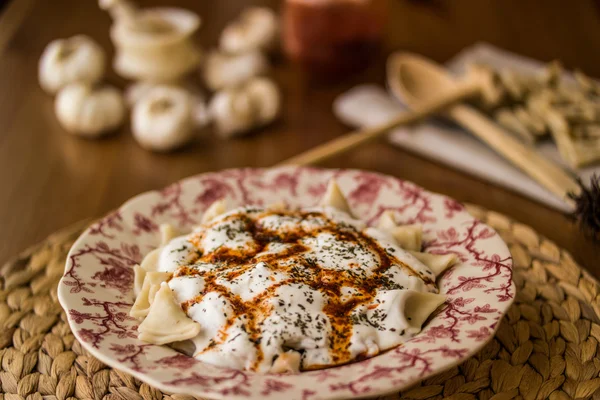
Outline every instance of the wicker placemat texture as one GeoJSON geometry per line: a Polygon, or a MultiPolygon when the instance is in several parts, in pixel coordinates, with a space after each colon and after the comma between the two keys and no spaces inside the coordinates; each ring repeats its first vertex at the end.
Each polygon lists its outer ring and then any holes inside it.
{"type": "MultiPolygon", "coordinates": [[[[516,398],[531,399],[600,399],[600,351],[600,284],[574,262],[570,255],[526,226],[515,222],[502,215],[469,205],[471,213],[495,228],[509,245],[515,261],[514,277],[518,290],[516,301],[502,322],[495,338],[478,354],[461,365],[430,379],[398,395],[385,399],[437,399],[446,398],[456,400],[489,399],[500,400],[516,398]]],[[[109,368],[88,354],[75,339],[68,326],[65,315],[57,301],[56,286],[64,268],[65,257],[72,243],[88,223],[82,223],[53,235],[6,264],[0,271],[0,400],[63,400],[68,399],[121,400],[193,400],[191,396],[174,395],[168,396],[122,372],[109,368]]]]}

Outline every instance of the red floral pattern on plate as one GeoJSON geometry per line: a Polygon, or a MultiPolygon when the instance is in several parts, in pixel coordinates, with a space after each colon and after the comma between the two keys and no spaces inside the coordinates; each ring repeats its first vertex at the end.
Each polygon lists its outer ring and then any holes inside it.
{"type": "Polygon", "coordinates": [[[164,391],[219,399],[333,399],[372,396],[399,391],[418,381],[455,365],[477,352],[494,333],[499,320],[511,304],[515,294],[515,287],[512,281],[512,260],[505,244],[493,230],[469,215],[461,204],[449,198],[428,192],[414,184],[394,178],[364,171],[287,167],[275,169],[237,169],[200,175],[186,179],[162,190],[142,194],[129,201],[117,211],[91,226],[77,241],[69,253],[64,276],[59,286],[59,301],[67,311],[71,327],[76,336],[91,353],[107,364],[126,371],[164,391]],[[440,288],[448,297],[445,307],[429,321],[421,333],[403,345],[370,359],[335,368],[292,375],[264,375],[214,367],[181,354],[168,347],[143,343],[136,338],[138,321],[127,315],[134,298],[132,266],[140,261],[145,253],[159,245],[158,225],[168,222],[183,230],[190,230],[213,201],[223,198],[232,206],[247,204],[261,205],[282,201],[292,206],[313,206],[325,190],[327,181],[333,177],[337,179],[354,211],[361,219],[374,223],[385,210],[394,210],[400,223],[421,223],[424,227],[424,244],[426,251],[438,254],[456,254],[461,261],[439,279],[440,288]]]}

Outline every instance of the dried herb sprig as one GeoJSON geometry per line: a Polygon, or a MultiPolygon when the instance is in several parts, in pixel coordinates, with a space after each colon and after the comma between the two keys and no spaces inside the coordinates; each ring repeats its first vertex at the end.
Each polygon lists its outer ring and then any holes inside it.
{"type": "Polygon", "coordinates": [[[590,186],[588,187],[584,185],[580,179],[577,179],[582,191],[578,194],[570,193],[568,195],[575,203],[575,209],[572,214],[572,217],[576,219],[585,233],[597,241],[600,240],[600,175],[594,174],[591,179],[590,186]]]}

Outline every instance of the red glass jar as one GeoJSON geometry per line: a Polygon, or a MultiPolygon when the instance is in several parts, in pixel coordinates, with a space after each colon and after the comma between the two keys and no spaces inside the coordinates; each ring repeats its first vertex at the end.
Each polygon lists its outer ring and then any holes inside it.
{"type": "Polygon", "coordinates": [[[289,57],[310,72],[322,77],[340,77],[364,68],[379,50],[383,38],[388,7],[387,0],[285,0],[283,12],[283,39],[285,52],[289,57]]]}

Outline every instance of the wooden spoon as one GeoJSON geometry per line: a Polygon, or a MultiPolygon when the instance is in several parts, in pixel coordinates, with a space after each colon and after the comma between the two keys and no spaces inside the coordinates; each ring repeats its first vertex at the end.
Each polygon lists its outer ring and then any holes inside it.
{"type": "MultiPolygon", "coordinates": [[[[381,136],[396,127],[410,125],[436,114],[449,106],[478,95],[486,85],[480,80],[472,80],[459,83],[438,96],[432,97],[423,102],[417,109],[409,112],[404,112],[385,124],[355,131],[339,137],[282,162],[276,165],[304,165],[317,163],[333,156],[350,150],[381,136]]],[[[403,71],[399,71],[403,80],[410,81],[411,75],[404,77],[403,71]]]]}
{"type": "Polygon", "coordinates": [[[469,74],[465,80],[454,79],[440,66],[420,56],[408,53],[397,53],[390,56],[387,67],[388,84],[392,92],[414,110],[403,113],[386,124],[361,130],[342,136],[285,161],[277,165],[303,165],[316,163],[361,145],[386,133],[392,128],[412,124],[432,115],[443,111],[443,114],[469,130],[505,158],[518,167],[553,193],[574,206],[575,202],[567,195],[580,196],[581,188],[575,179],[559,166],[538,154],[534,148],[519,141],[484,115],[470,106],[458,103],[464,100],[478,95],[492,102],[498,93],[490,75],[482,74],[469,74]]]}
{"type": "MultiPolygon", "coordinates": [[[[524,144],[473,107],[463,104],[456,104],[446,109],[443,115],[468,130],[506,159],[526,173],[554,194],[574,205],[574,201],[567,196],[569,192],[576,196],[580,194],[581,188],[575,179],[558,165],[543,157],[531,146],[524,144]]],[[[390,56],[387,66],[387,72],[388,84],[392,93],[408,106],[417,110],[443,94],[454,91],[458,87],[463,87],[465,83],[454,78],[442,67],[429,60],[417,55],[406,53],[397,53],[390,56]]],[[[496,94],[491,86],[485,86],[483,81],[477,81],[476,77],[466,77],[472,81],[478,82],[482,94],[492,100],[496,94]]]]}

